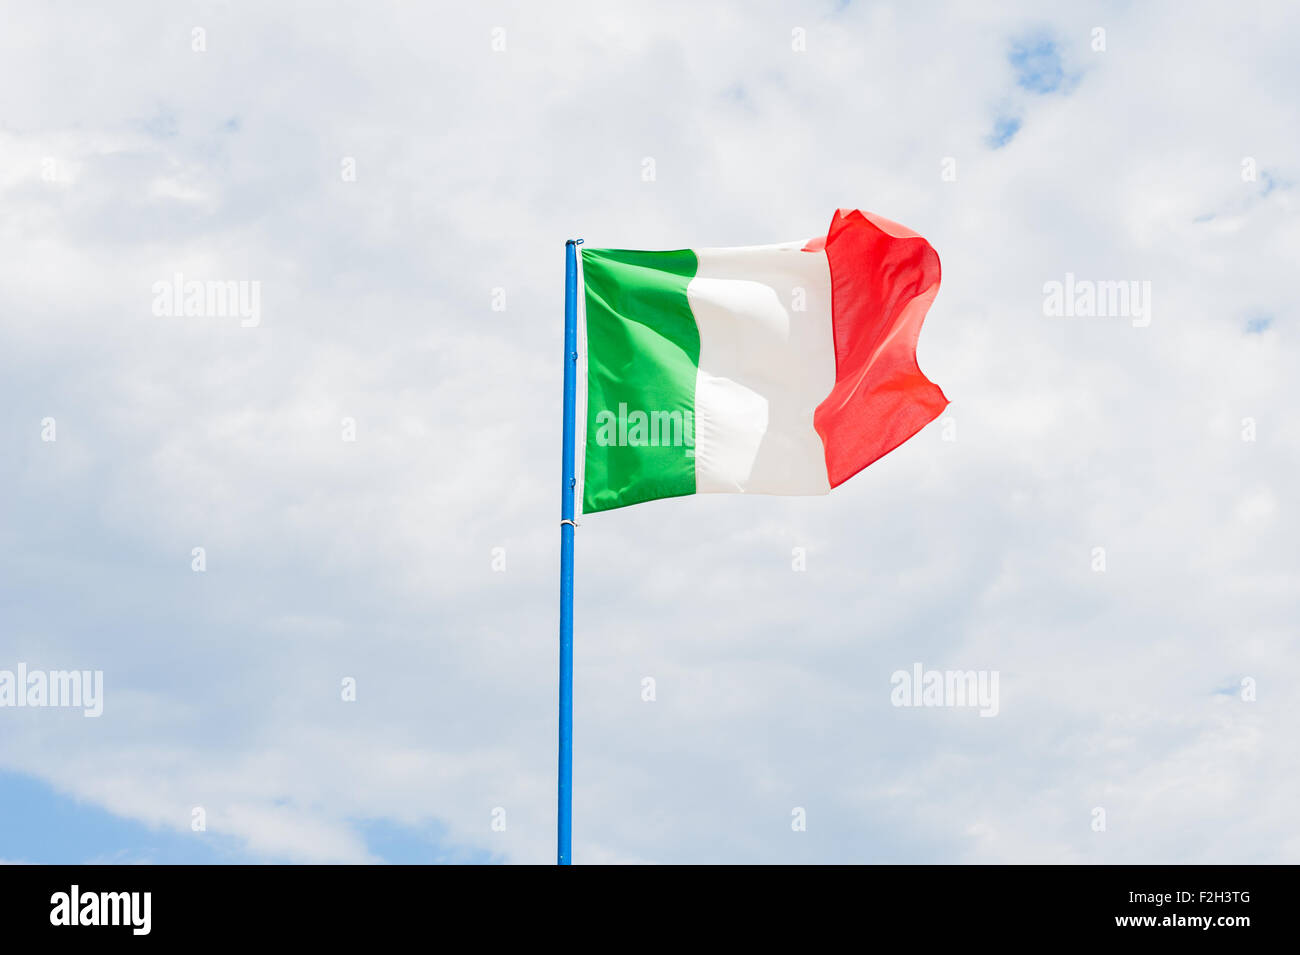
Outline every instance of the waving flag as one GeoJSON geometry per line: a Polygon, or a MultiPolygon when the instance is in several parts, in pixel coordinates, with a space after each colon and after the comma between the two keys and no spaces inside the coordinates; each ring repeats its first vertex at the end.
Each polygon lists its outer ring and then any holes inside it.
{"type": "Polygon", "coordinates": [[[557,783],[557,863],[572,863],[574,497],[586,514],[661,498],[703,493],[824,494],[904,442],[940,414],[948,399],[917,367],[916,344],[926,313],[938,290],[941,270],[936,252],[921,236],[887,219],[854,210],[839,210],[825,237],[769,246],[667,251],[583,249],[580,238],[566,241],[562,465],[561,470],[559,715],[557,783]]]}
{"type": "Polygon", "coordinates": [[[887,219],[854,210],[839,210],[824,237],[775,245],[657,252],[583,248],[580,255],[584,338],[579,350],[578,396],[587,406],[577,414],[580,499],[586,514],[666,497],[703,493],[824,494],[907,440],[943,411],[948,399],[917,367],[916,342],[940,281],[939,257],[923,237],[887,219]]]}

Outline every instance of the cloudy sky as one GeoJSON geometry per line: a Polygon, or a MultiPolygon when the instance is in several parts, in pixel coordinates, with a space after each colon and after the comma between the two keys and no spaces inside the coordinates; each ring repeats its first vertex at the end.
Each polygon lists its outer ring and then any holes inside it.
{"type": "Polygon", "coordinates": [[[0,708],[0,859],[11,861],[550,862],[554,854],[559,430],[564,239],[645,249],[762,244],[823,235],[836,207],[868,208],[923,233],[941,254],[944,281],[920,340],[920,365],[953,401],[940,421],[824,499],[709,496],[661,501],[585,518],[577,541],[575,859],[584,862],[1300,862],[1300,664],[1296,259],[1300,258],[1299,10],[1288,3],[1042,4],[728,3],[160,3],[7,4],[0,57],[0,668],[103,670],[104,715],[65,708],[0,708]],[[914,667],[999,674],[999,712],[891,705],[892,674],[914,667]],[[1045,286],[1068,277],[1150,288],[1149,315],[1047,315],[1045,286]],[[184,280],[259,282],[258,314],[166,314],[154,285],[184,280]]]}

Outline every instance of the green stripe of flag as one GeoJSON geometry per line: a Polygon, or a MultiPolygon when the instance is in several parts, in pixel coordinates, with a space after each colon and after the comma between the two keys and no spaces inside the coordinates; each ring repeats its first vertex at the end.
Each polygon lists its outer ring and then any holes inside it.
{"type": "Polygon", "coordinates": [[[653,252],[584,248],[582,255],[585,292],[588,387],[583,512],[591,513],[660,498],[695,494],[694,429],[695,388],[700,350],[699,332],[687,296],[687,286],[696,273],[699,261],[692,250],[653,252]],[[686,434],[669,433],[671,428],[684,429],[686,434]]]}

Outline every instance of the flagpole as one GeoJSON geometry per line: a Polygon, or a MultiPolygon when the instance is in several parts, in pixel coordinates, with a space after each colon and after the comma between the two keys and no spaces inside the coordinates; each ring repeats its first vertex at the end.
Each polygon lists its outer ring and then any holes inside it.
{"type": "Polygon", "coordinates": [[[571,865],[572,783],[572,713],[573,653],[572,616],[573,590],[575,464],[575,437],[577,358],[577,248],[582,239],[571,239],[566,242],[562,487],[561,512],[559,711],[557,792],[557,865],[571,865]]]}

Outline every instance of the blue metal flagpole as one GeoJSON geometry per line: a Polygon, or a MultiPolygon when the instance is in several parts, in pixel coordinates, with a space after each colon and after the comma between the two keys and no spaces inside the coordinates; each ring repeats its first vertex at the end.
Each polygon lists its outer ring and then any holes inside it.
{"type": "Polygon", "coordinates": [[[560,595],[560,651],[557,836],[557,865],[571,865],[572,779],[572,718],[573,648],[572,619],[574,533],[576,384],[577,370],[577,248],[582,239],[570,239],[566,243],[564,390],[563,403],[563,436],[560,595]]]}

